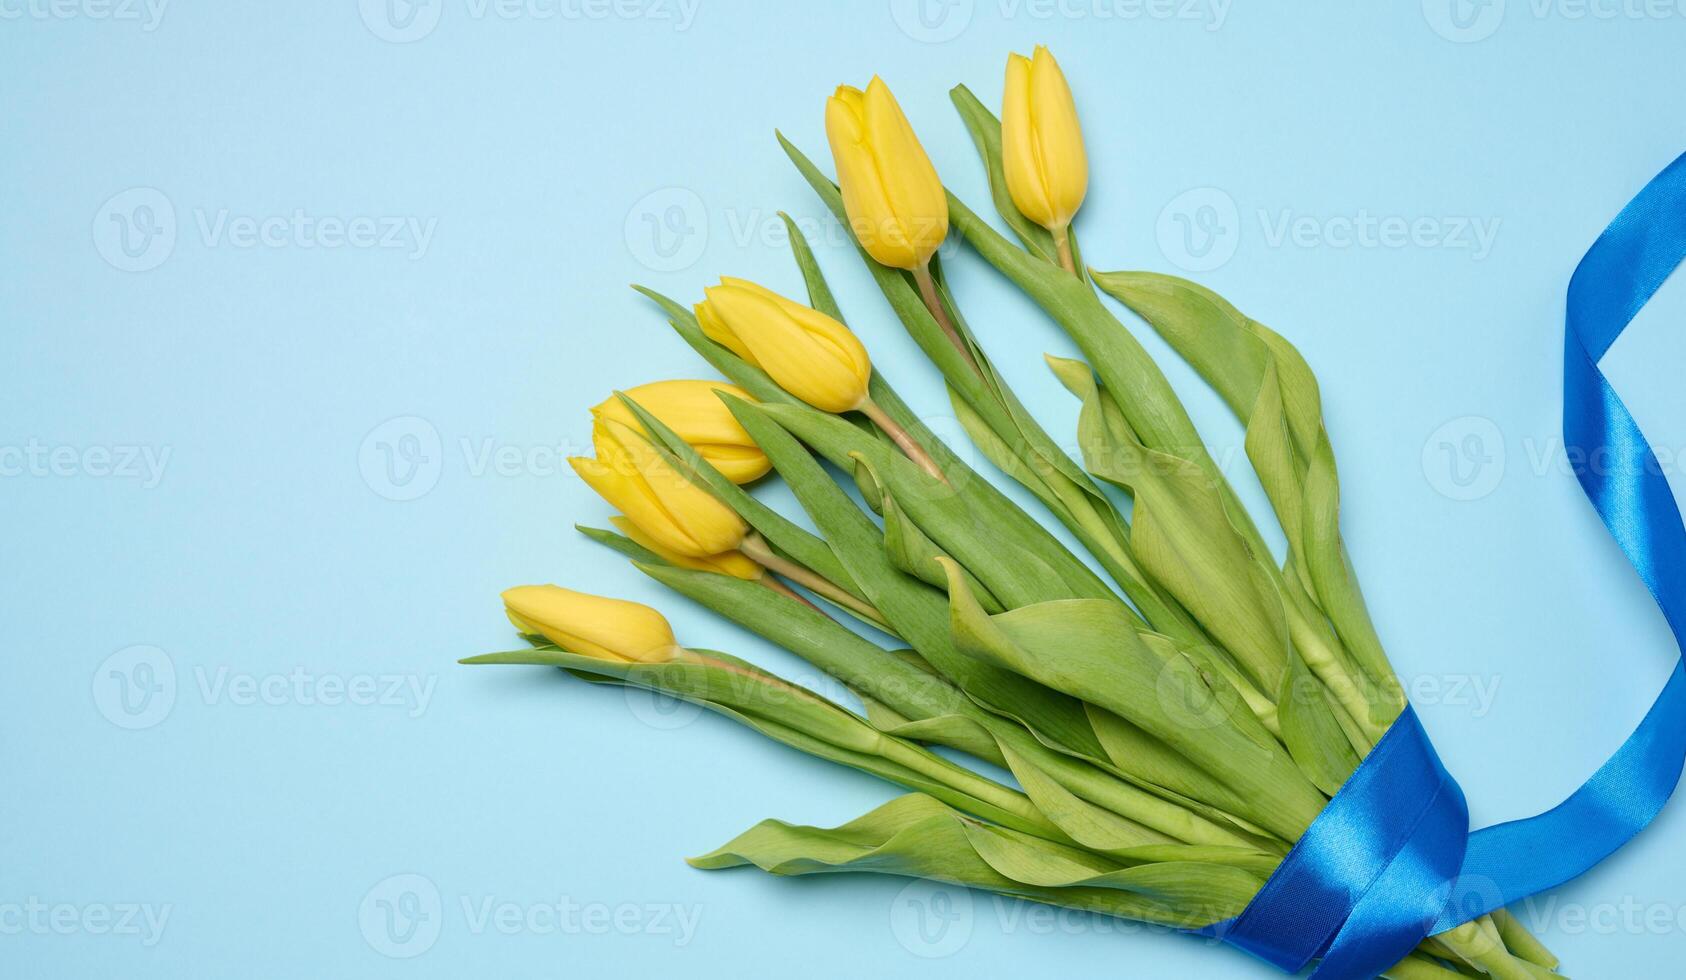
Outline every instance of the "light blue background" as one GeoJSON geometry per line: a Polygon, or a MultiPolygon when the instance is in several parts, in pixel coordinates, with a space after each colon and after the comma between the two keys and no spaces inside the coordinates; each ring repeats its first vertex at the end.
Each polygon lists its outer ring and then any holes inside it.
{"type": "MultiPolygon", "coordinates": [[[[1675,654],[1660,619],[1556,457],[1562,292],[1576,259],[1628,196],[1686,146],[1685,15],[1674,7],[1488,4],[1461,30],[1438,0],[1384,5],[957,0],[918,21],[904,3],[735,4],[626,1],[599,17],[541,17],[554,8],[432,0],[404,28],[375,4],[169,1],[156,21],[142,8],[0,0],[0,512],[4,517],[0,971],[9,976],[911,976],[958,969],[984,975],[1268,977],[1267,968],[1203,942],[948,894],[946,907],[892,879],[703,874],[680,863],[767,816],[834,825],[891,797],[890,786],[802,757],[712,717],[697,720],[534,669],[460,669],[456,657],[512,645],[496,596],[508,584],[555,581],[661,604],[688,643],[732,650],[811,681],[811,669],[663,591],[570,529],[608,514],[558,459],[588,445],[587,407],[618,387],[705,370],[626,283],[645,282],[688,301],[721,272],[797,289],[788,254],[761,235],[779,208],[813,220],[821,209],[771,138],[775,125],[824,163],[821,102],[838,82],[890,81],[951,189],[984,208],[984,180],[946,90],[962,80],[995,106],[1006,52],[1052,44],[1079,95],[1094,179],[1078,228],[1095,265],[1179,271],[1181,219],[1212,231],[1234,256],[1199,277],[1295,341],[1318,370],[1343,471],[1348,539],[1394,659],[1482,822],[1535,813],[1575,786],[1634,724],[1675,654]],[[240,225],[292,217],[399,220],[398,247],[360,246],[280,224],[254,245],[240,225]],[[1428,219],[1418,244],[1344,244],[1339,220],[1428,219]],[[593,910],[557,925],[541,912],[507,932],[481,912],[562,902],[593,910]],[[387,934],[384,917],[406,890],[423,900],[420,932],[387,934]],[[131,905],[169,914],[160,934],[99,926],[131,905]],[[160,474],[109,474],[105,451],[151,453],[160,474]],[[1498,229],[1485,252],[1453,233],[1464,218],[1498,229]],[[317,703],[370,682],[376,704],[317,703]],[[1453,473],[1440,444],[1475,450],[1453,473]],[[1311,231],[1282,239],[1280,223],[1309,217],[1311,231]],[[176,236],[144,239],[125,219],[176,236]]],[[[1666,976],[1684,956],[1686,818],[1677,804],[1641,840],[1586,878],[1521,910],[1579,977],[1666,976]]],[[[1072,345],[970,253],[949,264],[971,322],[1024,398],[1065,439],[1075,409],[1038,360],[1072,345]]],[[[1612,373],[1658,447],[1686,448],[1686,284],[1673,283],[1610,358],[1612,373]]],[[[942,390],[834,230],[815,244],[854,326],[909,401],[942,425],[942,390]]],[[[1218,452],[1238,457],[1239,430],[1181,364],[1162,358],[1218,452]]]]}

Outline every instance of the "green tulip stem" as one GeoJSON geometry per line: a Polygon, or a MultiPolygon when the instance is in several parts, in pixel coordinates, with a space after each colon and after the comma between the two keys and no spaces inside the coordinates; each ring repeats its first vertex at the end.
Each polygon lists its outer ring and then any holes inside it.
{"type": "Polygon", "coordinates": [[[1050,229],[1054,240],[1060,265],[1067,271],[1074,275],[1078,275],[1070,242],[1069,223],[1050,229]]]}
{"type": "Polygon", "coordinates": [[[919,443],[876,402],[869,395],[857,408],[886,433],[903,453],[929,475],[946,484],[948,480],[940,467],[919,443]]]}
{"type": "Polygon", "coordinates": [[[1504,908],[1493,911],[1488,917],[1494,924],[1506,946],[1518,957],[1548,970],[1555,970],[1559,964],[1558,958],[1553,954],[1517,920],[1504,908]]]}
{"type": "Polygon", "coordinates": [[[1071,839],[1045,816],[1029,797],[981,775],[968,768],[949,761],[927,750],[898,739],[886,737],[883,741],[879,754],[890,761],[901,765],[942,785],[991,805],[1016,817],[1023,822],[1023,829],[1050,840],[1065,842],[1071,839]]]}
{"type": "Polygon", "coordinates": [[[857,598],[819,574],[778,554],[759,533],[752,532],[744,540],[739,549],[746,556],[768,570],[800,585],[836,604],[849,609],[885,629],[890,630],[889,624],[875,607],[857,598]]]}
{"type": "Polygon", "coordinates": [[[1454,954],[1459,959],[1496,980],[1534,980],[1538,975],[1537,968],[1511,954],[1495,932],[1490,931],[1478,920],[1465,923],[1432,938],[1454,954]]]}
{"type": "Polygon", "coordinates": [[[758,580],[761,585],[782,596],[798,601],[811,608],[824,614],[823,610],[807,598],[786,585],[774,575],[764,575],[758,580]]]}
{"type": "Polygon", "coordinates": [[[983,374],[972,352],[961,336],[939,295],[927,261],[912,271],[923,302],[948,339],[965,358],[972,370],[979,375],[983,374]]]}

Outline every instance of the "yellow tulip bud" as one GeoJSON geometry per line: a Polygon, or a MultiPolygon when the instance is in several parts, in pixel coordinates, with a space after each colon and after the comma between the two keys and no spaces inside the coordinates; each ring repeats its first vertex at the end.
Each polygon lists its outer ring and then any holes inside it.
{"type": "Polygon", "coordinates": [[[613,517],[610,522],[631,540],[656,554],[671,564],[691,569],[727,575],[749,581],[757,581],[763,577],[765,569],[737,550],[707,556],[697,557],[673,552],[648,535],[633,522],[623,517],[613,517]]]}
{"type": "Polygon", "coordinates": [[[866,402],[872,369],[867,351],[847,327],[831,317],[745,280],[723,277],[720,285],[705,290],[706,300],[695,308],[703,333],[763,370],[786,391],[822,411],[838,413],[858,409],[866,402]]]}
{"type": "Polygon", "coordinates": [[[659,612],[642,604],[587,594],[549,584],[510,588],[501,594],[510,621],[524,633],[541,635],[558,646],[573,653],[606,660],[649,663],[669,662],[680,652],[670,625],[659,612]]]}
{"type": "Polygon", "coordinates": [[[594,425],[592,437],[598,458],[572,457],[568,462],[591,487],[669,551],[694,557],[710,556],[736,549],[749,529],[739,516],[719,500],[672,467],[635,428],[601,416],[594,425]]]}
{"type": "MultiPolygon", "coordinates": [[[[726,478],[737,484],[746,484],[764,475],[771,469],[771,463],[715,392],[724,392],[747,401],[755,401],[748,392],[733,385],[709,381],[675,380],[650,383],[629,389],[625,394],[647,412],[654,416],[687,443],[726,478]]],[[[612,396],[591,409],[594,418],[613,420],[629,427],[642,428],[631,410],[617,397],[612,396]]]]}
{"type": "Polygon", "coordinates": [[[1028,218],[1053,232],[1067,227],[1085,197],[1088,175],[1086,156],[1073,96],[1060,67],[1045,47],[1037,45],[1031,58],[1009,54],[1002,108],[1002,149],[1005,180],[1016,208],[1028,218]]]}
{"type": "Polygon", "coordinates": [[[908,270],[923,267],[948,234],[948,208],[944,189],[932,164],[887,85],[875,76],[864,91],[841,85],[827,102],[824,120],[845,207],[855,238],[878,263],[908,270]]]}

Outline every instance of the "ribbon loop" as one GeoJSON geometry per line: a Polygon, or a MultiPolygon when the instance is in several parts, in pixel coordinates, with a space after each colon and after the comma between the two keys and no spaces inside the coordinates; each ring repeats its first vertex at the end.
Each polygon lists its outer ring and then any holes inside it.
{"type": "Polygon", "coordinates": [[[1461,865],[1468,828],[1468,812],[1462,792],[1443,767],[1414,711],[1408,707],[1313,823],[1252,902],[1222,933],[1224,939],[1289,972],[1299,972],[1314,958],[1324,958],[1315,976],[1329,980],[1370,976],[1396,962],[1420,942],[1446,902],[1461,865]]]}
{"type": "MultiPolygon", "coordinates": [[[[1463,792],[1441,765],[1413,710],[1407,708],[1298,842],[1240,917],[1204,930],[1293,973],[1319,957],[1318,980],[1363,980],[1398,962],[1424,939],[1583,874],[1651,823],[1676,788],[1686,757],[1686,661],[1677,661],[1669,680],[1640,725],[1608,761],[1564,802],[1543,814],[1470,833],[1463,792]]],[[[1686,257],[1686,155],[1681,156],[1643,188],[1605,230],[1576,268],[1568,291],[1565,339],[1563,428],[1566,446],[1582,488],[1666,616],[1679,644],[1686,634],[1686,525],[1648,442],[1597,363],[1638,312],[1686,257]]]]}

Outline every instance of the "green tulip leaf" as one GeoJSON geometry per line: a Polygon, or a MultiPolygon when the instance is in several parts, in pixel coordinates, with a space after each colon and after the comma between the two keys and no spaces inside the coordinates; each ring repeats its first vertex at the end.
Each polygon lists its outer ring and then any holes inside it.
{"type": "Polygon", "coordinates": [[[716,869],[752,865],[781,876],[864,871],[930,879],[1063,906],[1181,928],[1192,928],[1229,918],[1242,910],[1264,880],[1233,865],[1173,862],[1125,867],[1095,859],[1084,852],[967,819],[936,799],[913,794],[899,798],[841,826],[832,829],[798,826],[769,819],[715,851],[689,860],[694,867],[716,869]]]}
{"type": "Polygon", "coordinates": [[[1078,754],[1094,755],[1100,749],[1078,702],[1037,686],[1005,670],[981,664],[955,650],[946,625],[946,602],[941,593],[894,567],[885,552],[882,534],[769,411],[767,406],[728,399],[733,412],[767,454],[868,599],[924,659],[974,699],[997,712],[1020,720],[1041,737],[1078,754]]]}
{"type": "Polygon", "coordinates": [[[1347,557],[1339,529],[1339,484],[1332,446],[1323,425],[1320,393],[1314,374],[1294,346],[1205,287],[1177,277],[1145,272],[1096,273],[1095,282],[1143,318],[1210,384],[1247,428],[1246,450],[1289,542],[1290,559],[1302,573],[1301,581],[1318,609],[1329,619],[1344,648],[1385,693],[1376,699],[1377,717],[1364,719],[1374,728],[1390,722],[1404,704],[1347,557]]]}
{"type": "Polygon", "coordinates": [[[1289,641],[1286,618],[1266,562],[1237,527],[1223,495],[1195,462],[1144,447],[1089,371],[1078,362],[1049,357],[1061,381],[1082,401],[1078,435],[1088,467],[1101,477],[1131,490],[1136,497],[1132,542],[1144,568],[1190,611],[1205,630],[1244,665],[1252,680],[1268,691],[1279,687],[1289,641]]]}

